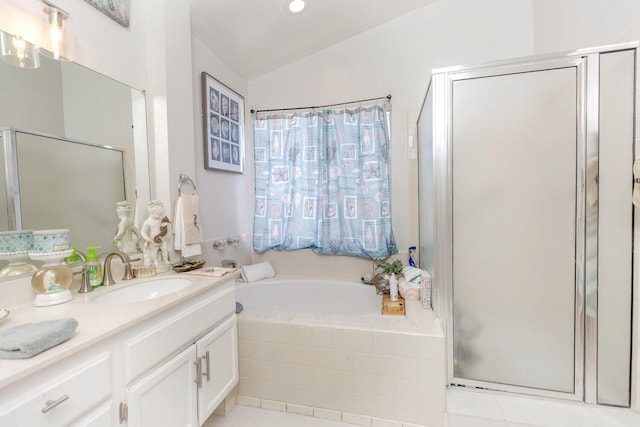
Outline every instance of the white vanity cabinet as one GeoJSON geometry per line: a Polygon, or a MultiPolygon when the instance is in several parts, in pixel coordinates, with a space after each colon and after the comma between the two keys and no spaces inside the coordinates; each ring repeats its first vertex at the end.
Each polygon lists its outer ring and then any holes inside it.
{"type": "Polygon", "coordinates": [[[196,354],[195,347],[192,346],[175,356],[155,370],[145,376],[128,389],[126,394],[127,406],[126,412],[120,415],[121,421],[126,418],[129,426],[197,426],[197,391],[195,385],[196,369],[196,354]]]}
{"type": "Polygon", "coordinates": [[[238,364],[237,323],[235,311],[235,286],[233,281],[228,281],[204,294],[194,302],[185,307],[181,307],[140,326],[123,344],[126,382],[126,414],[119,415],[122,419],[127,418],[129,426],[147,426],[202,425],[224,398],[238,382],[238,364]]]}
{"type": "Polygon", "coordinates": [[[196,343],[196,349],[199,359],[198,364],[201,380],[198,384],[198,417],[201,426],[239,381],[238,367],[238,344],[237,321],[236,315],[234,314],[196,343]]]}
{"type": "Polygon", "coordinates": [[[129,426],[151,426],[202,425],[219,404],[238,382],[237,322],[235,313],[195,343],[140,379],[127,389],[126,397],[129,426]]]}
{"type": "MultiPolygon", "coordinates": [[[[94,305],[83,305],[80,310],[87,310],[101,322],[131,311],[142,313],[117,331],[80,347],[75,351],[52,357],[52,363],[42,363],[27,375],[0,388],[0,426],[52,426],[131,427],[193,426],[202,425],[238,382],[238,348],[235,306],[235,276],[212,282],[194,281],[192,293],[177,301],[168,299],[140,303],[149,305],[114,305],[102,312],[94,305]]],[[[78,344],[81,340],[83,326],[88,329],[102,327],[80,317],[76,339],[78,344]]],[[[90,299],[77,304],[93,304],[90,299]]]]}
{"type": "Polygon", "coordinates": [[[109,421],[109,409],[113,395],[112,360],[110,353],[102,353],[83,361],[77,358],[71,361],[65,361],[53,366],[46,372],[27,378],[24,382],[1,394],[0,411],[0,426],[51,426],[74,425],[95,426],[104,425],[105,420],[109,421]]]}

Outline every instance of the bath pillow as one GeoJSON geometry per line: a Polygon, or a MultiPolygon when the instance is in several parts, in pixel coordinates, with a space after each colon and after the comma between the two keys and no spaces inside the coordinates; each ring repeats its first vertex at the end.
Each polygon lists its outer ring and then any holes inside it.
{"type": "Polygon", "coordinates": [[[269,261],[265,261],[257,264],[243,266],[241,270],[242,279],[246,282],[252,282],[260,280],[266,278],[275,277],[275,271],[273,267],[269,261]]]}

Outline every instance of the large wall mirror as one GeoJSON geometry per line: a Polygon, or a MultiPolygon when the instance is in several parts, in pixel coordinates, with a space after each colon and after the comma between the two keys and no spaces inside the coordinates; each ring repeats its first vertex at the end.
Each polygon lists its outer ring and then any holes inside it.
{"type": "MultiPolygon", "coordinates": [[[[39,69],[19,68],[0,61],[0,174],[0,231],[19,229],[54,229],[67,228],[71,230],[71,244],[82,250],[87,246],[101,246],[101,252],[116,250],[113,240],[119,221],[114,203],[123,199],[130,202],[137,226],[142,222],[150,196],[149,164],[144,93],[75,63],[57,61],[41,56],[39,69]],[[23,196],[16,199],[16,190],[23,196]]],[[[7,263],[0,260],[0,269],[7,263]]]]}

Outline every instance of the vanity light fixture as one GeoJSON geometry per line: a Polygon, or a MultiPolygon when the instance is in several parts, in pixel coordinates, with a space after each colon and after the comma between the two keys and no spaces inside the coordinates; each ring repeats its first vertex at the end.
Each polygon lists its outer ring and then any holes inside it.
{"type": "Polygon", "coordinates": [[[290,0],[288,3],[287,7],[287,11],[292,14],[297,14],[303,11],[306,5],[304,0],[290,0]]]}
{"type": "Polygon", "coordinates": [[[38,53],[36,46],[24,40],[21,36],[10,34],[0,31],[0,53],[2,57],[2,60],[11,65],[27,69],[34,69],[39,67],[40,63],[38,53]]]}
{"type": "Polygon", "coordinates": [[[71,60],[68,44],[64,42],[64,28],[63,23],[65,19],[69,18],[70,14],[46,0],[41,1],[46,6],[42,9],[48,15],[48,24],[45,33],[43,44],[40,50],[41,54],[52,58],[56,60],[71,60]]]}

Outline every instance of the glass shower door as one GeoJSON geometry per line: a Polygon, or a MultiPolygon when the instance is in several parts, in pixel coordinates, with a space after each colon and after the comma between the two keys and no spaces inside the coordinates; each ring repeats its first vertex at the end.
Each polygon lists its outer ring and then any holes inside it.
{"type": "Polygon", "coordinates": [[[492,382],[492,388],[524,387],[565,394],[576,394],[576,351],[580,330],[576,314],[578,231],[581,199],[577,165],[583,159],[584,145],[581,141],[581,122],[578,98],[580,94],[580,68],[576,65],[511,73],[457,76],[451,87],[451,141],[452,241],[453,367],[454,383],[485,386],[492,382]]]}

